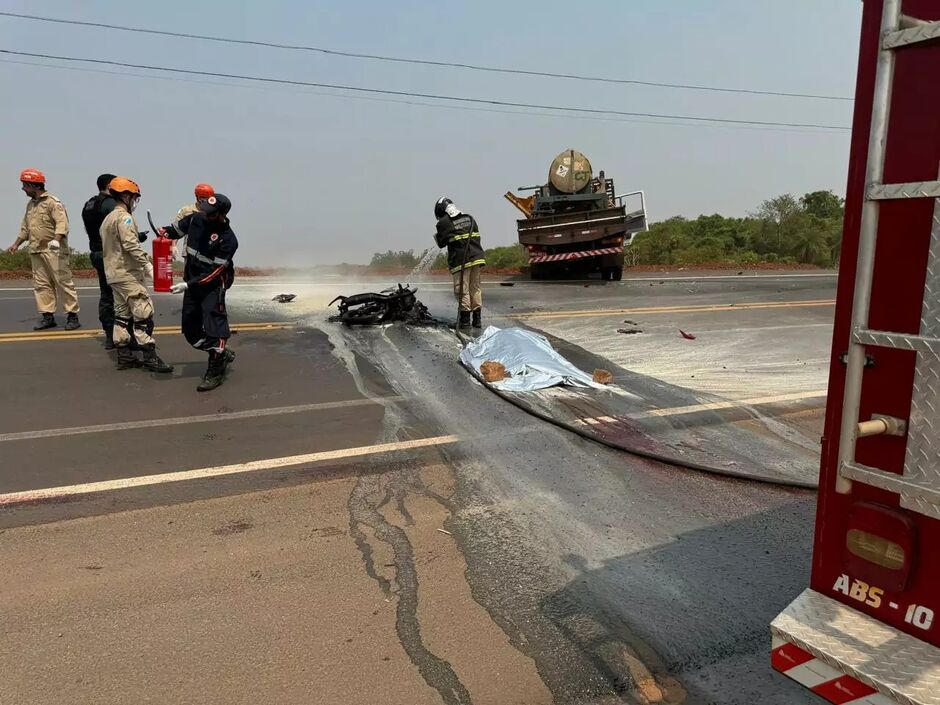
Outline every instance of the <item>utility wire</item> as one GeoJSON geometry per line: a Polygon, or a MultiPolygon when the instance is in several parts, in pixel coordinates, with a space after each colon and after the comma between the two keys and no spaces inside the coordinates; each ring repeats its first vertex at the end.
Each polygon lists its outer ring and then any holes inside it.
{"type": "Polygon", "coordinates": [[[73,20],[9,12],[0,12],[0,16],[51,23],[82,26],[136,33],[191,39],[221,43],[264,47],[288,50],[314,52],[326,55],[405,64],[455,68],[484,72],[565,79],[623,85],[633,85],[712,92],[771,96],[836,101],[854,101],[853,97],[803,93],[660,82],[630,79],[622,79],[574,74],[499,67],[457,62],[426,60],[328,49],[320,47],[222,37],[85,21],[73,20]]]}
{"type": "Polygon", "coordinates": [[[323,88],[370,94],[440,100],[468,104],[479,104],[553,111],[577,114],[617,116],[680,120],[702,123],[780,127],[811,128],[836,131],[849,131],[849,127],[834,125],[721,118],[586,108],[525,103],[439,94],[431,94],[304,81],[280,78],[252,76],[190,69],[183,69],[115,61],[0,49],[0,54],[73,62],[78,62],[127,68],[160,71],[176,74],[224,78],[274,84],[323,88]]]}
{"type": "MultiPolygon", "coordinates": [[[[547,112],[526,110],[514,110],[469,106],[460,106],[410,100],[364,95],[352,95],[312,90],[302,90],[303,94],[350,100],[389,103],[438,109],[480,112],[528,117],[586,120],[601,122],[627,123],[687,127],[703,127],[728,130],[743,130],[797,134],[834,134],[830,131],[801,128],[784,128],[714,124],[692,124],[683,122],[637,118],[625,118],[582,115],[559,114],[547,112]]],[[[30,61],[0,58],[0,64],[8,64],[84,73],[90,73],[156,80],[255,90],[279,91],[284,90],[283,86],[258,85],[173,76],[166,76],[125,71],[76,66],[67,66],[30,61]]]]}

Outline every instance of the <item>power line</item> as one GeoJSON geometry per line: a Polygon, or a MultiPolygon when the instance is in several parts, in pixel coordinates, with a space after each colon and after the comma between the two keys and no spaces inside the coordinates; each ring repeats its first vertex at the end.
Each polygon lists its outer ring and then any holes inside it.
{"type": "Polygon", "coordinates": [[[450,101],[465,104],[480,104],[591,115],[606,115],[688,121],[702,123],[780,127],[811,128],[838,131],[849,131],[849,127],[819,124],[750,120],[667,114],[547,105],[465,97],[371,88],[280,78],[252,76],[190,69],[184,69],[106,60],[0,49],[0,54],[73,62],[78,62],[181,74],[233,79],[283,85],[316,87],[360,93],[450,101]]]}
{"type": "MultiPolygon", "coordinates": [[[[830,131],[804,128],[786,128],[716,124],[692,124],[683,122],[637,118],[609,117],[585,115],[562,115],[554,113],[526,110],[506,110],[495,108],[459,106],[374,96],[351,95],[305,90],[305,94],[349,100],[357,100],[388,103],[437,109],[481,112],[529,117],[587,120],[602,122],[625,123],[689,127],[707,127],[717,129],[746,130],[795,134],[834,134],[830,131]]],[[[284,87],[278,86],[256,85],[171,76],[167,76],[76,66],[67,66],[11,59],[0,59],[0,63],[78,72],[189,83],[234,88],[278,91],[284,87]]]]}
{"type": "Polygon", "coordinates": [[[110,24],[57,18],[9,12],[0,12],[0,16],[59,24],[83,26],[120,31],[224,43],[320,53],[326,55],[395,63],[464,69],[483,72],[554,78],[613,84],[631,85],[736,94],[745,94],[836,101],[854,101],[852,97],[791,92],[661,82],[632,79],[625,79],[489,66],[468,63],[427,60],[335,50],[312,46],[240,39],[110,24]]]}

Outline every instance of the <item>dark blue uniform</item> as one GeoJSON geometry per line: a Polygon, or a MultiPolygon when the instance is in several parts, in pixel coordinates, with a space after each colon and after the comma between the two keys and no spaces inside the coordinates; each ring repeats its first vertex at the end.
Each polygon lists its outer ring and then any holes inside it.
{"type": "Polygon", "coordinates": [[[182,218],[177,224],[165,228],[168,238],[177,239],[187,236],[184,280],[188,286],[184,294],[182,313],[182,333],[190,344],[197,349],[220,353],[224,350],[230,333],[225,302],[225,292],[232,286],[235,272],[233,258],[238,246],[238,241],[227,219],[220,221],[210,221],[201,211],[182,218]]]}

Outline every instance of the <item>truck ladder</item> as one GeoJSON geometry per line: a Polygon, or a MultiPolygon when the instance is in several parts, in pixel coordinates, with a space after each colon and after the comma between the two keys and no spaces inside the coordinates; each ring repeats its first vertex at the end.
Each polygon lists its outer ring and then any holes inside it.
{"type": "Polygon", "coordinates": [[[940,22],[926,22],[901,14],[901,0],[885,0],[882,21],[882,33],[874,86],[874,98],[866,174],[866,193],[862,209],[842,421],[840,432],[838,493],[849,494],[855,481],[897,493],[902,507],[940,520],[940,396],[940,181],[883,184],[886,144],[892,88],[894,80],[896,50],[940,38],[940,22]],[[885,199],[934,198],[935,202],[919,334],[871,330],[869,318],[880,204],[885,199]],[[864,465],[856,460],[861,397],[867,346],[910,350],[916,353],[915,373],[903,475],[864,465]]]}

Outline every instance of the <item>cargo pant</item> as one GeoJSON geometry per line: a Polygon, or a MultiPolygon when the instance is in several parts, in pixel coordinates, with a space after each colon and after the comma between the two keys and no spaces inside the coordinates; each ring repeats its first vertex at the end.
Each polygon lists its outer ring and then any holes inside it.
{"type": "Polygon", "coordinates": [[[197,288],[185,290],[182,308],[182,332],[187,341],[196,349],[219,353],[223,351],[231,334],[226,311],[224,282],[220,280],[219,285],[207,290],[197,288]]]}
{"type": "Polygon", "coordinates": [[[154,309],[151,298],[143,284],[135,280],[110,283],[114,298],[114,312],[113,341],[117,348],[127,347],[138,349],[155,344],[153,336],[154,321],[153,319],[154,309]]]}
{"type": "Polygon", "coordinates": [[[459,311],[470,311],[482,309],[482,296],[481,279],[482,265],[469,267],[453,273],[454,293],[459,301],[459,311]],[[462,283],[462,298],[461,295],[461,281],[462,283]]]}
{"type": "Polygon", "coordinates": [[[65,313],[78,313],[79,303],[69,263],[69,250],[67,244],[63,243],[61,249],[57,252],[47,249],[36,252],[30,252],[30,260],[33,277],[34,294],[38,312],[42,314],[55,314],[60,299],[65,313]]]}

